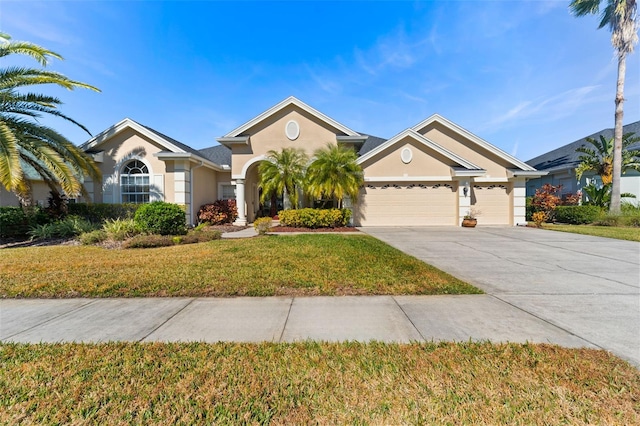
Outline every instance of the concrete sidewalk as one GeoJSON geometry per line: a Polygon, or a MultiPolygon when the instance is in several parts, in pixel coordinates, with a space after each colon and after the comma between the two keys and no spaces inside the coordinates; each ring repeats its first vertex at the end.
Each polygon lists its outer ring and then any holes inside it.
{"type": "Polygon", "coordinates": [[[588,341],[514,307],[510,307],[490,295],[464,295],[460,296],[384,296],[229,298],[147,298],[125,299],[10,299],[0,300],[0,339],[4,342],[30,342],[175,341],[293,342],[307,339],[329,341],[365,341],[404,342],[440,340],[457,341],[480,340],[553,343],[569,347],[594,347],[588,341]]]}

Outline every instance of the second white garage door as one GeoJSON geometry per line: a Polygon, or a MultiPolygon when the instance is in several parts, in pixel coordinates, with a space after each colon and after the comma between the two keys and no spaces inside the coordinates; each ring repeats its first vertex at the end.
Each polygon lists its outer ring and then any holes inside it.
{"type": "Polygon", "coordinates": [[[452,184],[430,183],[400,183],[396,184],[368,184],[361,190],[360,199],[354,215],[354,222],[360,226],[425,226],[442,225],[453,226],[457,225],[457,187],[452,184]]]}
{"type": "Polygon", "coordinates": [[[473,185],[472,205],[473,209],[480,211],[478,215],[478,225],[510,225],[511,219],[511,215],[509,187],[504,185],[493,184],[491,185],[473,185]]]}

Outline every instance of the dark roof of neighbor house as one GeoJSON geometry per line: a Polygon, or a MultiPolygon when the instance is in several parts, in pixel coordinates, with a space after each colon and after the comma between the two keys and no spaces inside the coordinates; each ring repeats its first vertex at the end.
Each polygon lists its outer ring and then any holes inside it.
{"type": "Polygon", "coordinates": [[[219,165],[231,165],[231,149],[223,145],[217,145],[211,147],[205,148],[198,151],[198,155],[199,155],[219,165]]]}
{"type": "Polygon", "coordinates": [[[372,150],[383,144],[387,139],[365,134],[366,133],[359,133],[364,136],[369,136],[365,142],[361,147],[358,153],[359,156],[362,156],[372,150]]]}
{"type": "MultiPolygon", "coordinates": [[[[587,145],[586,139],[589,138],[599,139],[600,135],[608,139],[613,137],[614,133],[614,128],[608,128],[568,144],[527,161],[525,162],[540,171],[556,171],[576,168],[580,162],[578,158],[581,154],[575,151],[581,146],[587,145]]],[[[640,137],[640,121],[637,121],[623,126],[623,133],[634,133],[640,137]]],[[[640,149],[640,142],[631,145],[630,149],[640,149]]]]}

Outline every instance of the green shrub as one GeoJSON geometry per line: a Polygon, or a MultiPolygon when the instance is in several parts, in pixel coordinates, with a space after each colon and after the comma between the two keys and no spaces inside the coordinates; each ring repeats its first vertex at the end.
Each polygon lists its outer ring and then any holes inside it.
{"type": "Polygon", "coordinates": [[[237,218],[238,214],[237,211],[236,200],[218,200],[213,203],[202,205],[199,210],[198,214],[198,218],[201,223],[207,223],[213,225],[220,225],[234,222],[237,218]]]}
{"type": "Polygon", "coordinates": [[[179,205],[159,201],[143,205],[135,212],[134,220],[140,227],[143,232],[147,232],[152,234],[169,235],[182,235],[186,233],[186,216],[184,211],[179,205]]]}
{"type": "Polygon", "coordinates": [[[79,236],[79,241],[84,245],[92,245],[100,243],[108,239],[108,234],[102,229],[84,233],[79,236]]]}
{"type": "Polygon", "coordinates": [[[26,210],[20,207],[11,207],[0,207],[0,238],[23,238],[27,236],[30,228],[48,223],[52,220],[49,216],[41,207],[37,206],[26,210]]]}
{"type": "Polygon", "coordinates": [[[14,237],[25,236],[29,229],[29,224],[28,217],[20,207],[0,207],[0,237],[6,238],[9,237],[14,237]]]}
{"type": "Polygon", "coordinates": [[[39,239],[52,238],[70,238],[94,230],[94,226],[87,220],[74,216],[68,216],[67,218],[58,221],[40,225],[34,225],[28,233],[31,238],[39,239]]]}
{"type": "Polygon", "coordinates": [[[272,219],[269,217],[263,217],[255,220],[253,225],[255,230],[257,231],[259,235],[263,235],[269,232],[272,227],[272,219]]]}
{"type": "Polygon", "coordinates": [[[537,206],[533,205],[533,197],[526,197],[526,220],[529,221],[533,221],[533,214],[542,210],[537,206]]]}
{"type": "Polygon", "coordinates": [[[576,205],[574,206],[559,206],[555,208],[556,221],[563,223],[574,224],[586,224],[595,222],[602,214],[601,208],[591,205],[576,205]]]}
{"type": "Polygon", "coordinates": [[[128,240],[123,243],[123,248],[153,248],[160,247],[173,246],[174,244],[173,237],[166,235],[159,235],[138,235],[128,240]]]}
{"type": "Polygon", "coordinates": [[[143,204],[116,204],[90,203],[75,203],[67,205],[68,214],[82,217],[94,223],[102,223],[107,220],[126,219],[131,219],[134,217],[135,213],[143,204]]]}
{"type": "Polygon", "coordinates": [[[593,224],[600,226],[608,226],[617,227],[622,225],[624,221],[622,216],[613,214],[606,214],[599,219],[593,224]]]}
{"type": "Polygon", "coordinates": [[[277,213],[281,224],[285,226],[312,228],[325,228],[342,227],[347,225],[351,217],[351,210],[347,209],[320,209],[304,208],[306,209],[288,210],[284,210],[277,213]]]}
{"type": "Polygon", "coordinates": [[[103,225],[103,229],[108,236],[110,238],[116,241],[122,241],[128,238],[130,238],[141,233],[140,226],[132,219],[107,219],[103,225]]]}

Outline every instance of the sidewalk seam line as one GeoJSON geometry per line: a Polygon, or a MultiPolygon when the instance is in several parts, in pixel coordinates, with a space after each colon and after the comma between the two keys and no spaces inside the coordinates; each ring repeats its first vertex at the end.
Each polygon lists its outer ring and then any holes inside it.
{"type": "Polygon", "coordinates": [[[278,343],[281,343],[283,338],[286,327],[288,323],[289,318],[292,308],[293,302],[294,304],[295,297],[292,297],[291,300],[288,312],[281,332],[278,341],[278,343]]]}
{"type": "Polygon", "coordinates": [[[567,333],[572,336],[576,337],[600,349],[604,350],[608,352],[612,352],[612,351],[586,338],[574,333],[571,331],[554,323],[549,320],[512,303],[499,297],[494,294],[488,294],[492,297],[515,308],[532,316],[562,331],[567,333]]]}
{"type": "Polygon", "coordinates": [[[406,312],[398,302],[395,297],[395,296],[391,295],[391,297],[394,301],[395,303],[402,312],[413,327],[421,338],[423,342],[427,341],[423,334],[420,331],[412,320],[408,315],[406,312]]]}
{"type": "Polygon", "coordinates": [[[97,299],[90,299],[90,301],[78,307],[65,312],[50,318],[48,318],[41,322],[25,329],[21,331],[14,333],[4,338],[0,339],[0,341],[6,341],[11,338],[34,329],[38,327],[42,326],[57,319],[76,312],[85,308],[97,302],[97,299]]]}
{"type": "Polygon", "coordinates": [[[144,336],[136,341],[140,343],[172,319],[193,303],[198,298],[192,298],[191,300],[181,308],[173,314],[169,316],[166,320],[161,323],[144,336]]]}

